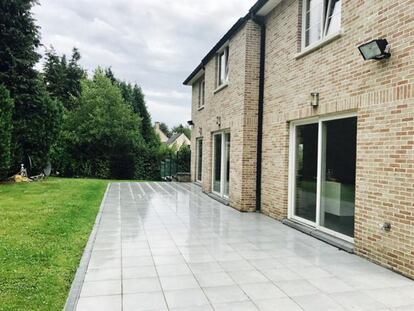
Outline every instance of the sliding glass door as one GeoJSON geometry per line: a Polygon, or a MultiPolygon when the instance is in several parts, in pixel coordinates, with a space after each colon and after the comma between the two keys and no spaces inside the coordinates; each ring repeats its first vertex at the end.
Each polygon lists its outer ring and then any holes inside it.
{"type": "Polygon", "coordinates": [[[230,166],[230,133],[226,132],[221,132],[213,135],[213,180],[212,187],[214,193],[222,197],[229,197],[229,188],[230,166]]]}
{"type": "Polygon", "coordinates": [[[353,240],[354,232],[355,193],[356,151],[357,125],[357,117],[348,115],[340,118],[322,118],[309,121],[293,123],[291,129],[290,207],[290,217],[316,227],[345,239],[353,240]]]}

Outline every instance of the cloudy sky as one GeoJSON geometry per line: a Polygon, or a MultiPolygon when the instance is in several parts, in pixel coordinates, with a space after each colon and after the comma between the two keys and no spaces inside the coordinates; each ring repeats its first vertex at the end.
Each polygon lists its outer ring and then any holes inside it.
{"type": "Polygon", "coordinates": [[[190,107],[191,96],[189,87],[182,86],[182,82],[199,63],[204,56],[239,17],[243,16],[256,0],[40,0],[40,5],[34,8],[35,15],[41,28],[42,42],[45,46],[53,45],[58,53],[70,54],[73,46],[79,47],[82,57],[81,64],[90,71],[98,66],[105,67],[111,66],[117,77],[142,86],[153,121],[164,121],[170,126],[185,122],[191,118],[190,107]]]}

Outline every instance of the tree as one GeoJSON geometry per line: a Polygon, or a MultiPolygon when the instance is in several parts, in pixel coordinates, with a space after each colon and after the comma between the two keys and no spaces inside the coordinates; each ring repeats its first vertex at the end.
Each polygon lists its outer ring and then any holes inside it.
{"type": "Polygon", "coordinates": [[[43,68],[43,74],[47,90],[51,96],[61,101],[67,110],[72,110],[76,104],[77,100],[76,99],[80,96],[81,88],[81,81],[86,75],[85,71],[79,64],[81,56],[79,52],[76,48],[73,48],[71,58],[68,62],[65,54],[60,57],[52,47],[46,51],[46,59],[43,68]]]}
{"type": "Polygon", "coordinates": [[[107,78],[102,70],[98,69],[95,73],[93,79],[84,79],[81,84],[82,90],[79,100],[79,107],[68,114],[64,130],[63,137],[67,146],[67,152],[70,156],[69,167],[66,172],[78,176],[106,178],[133,178],[135,173],[136,153],[139,147],[143,145],[143,139],[139,132],[140,120],[125,103],[120,89],[107,78]]]}
{"type": "Polygon", "coordinates": [[[182,133],[187,136],[188,139],[191,139],[191,130],[188,126],[184,126],[181,124],[172,128],[172,133],[174,134],[178,133],[182,133]]]}
{"type": "Polygon", "coordinates": [[[0,1],[0,81],[9,91],[11,96],[14,101],[12,141],[12,153],[11,170],[15,171],[27,156],[31,157],[35,165],[35,169],[42,169],[48,159],[50,147],[56,137],[56,133],[60,123],[61,109],[59,102],[53,100],[49,97],[37,72],[34,68],[40,57],[36,50],[40,44],[38,29],[30,9],[37,1],[29,0],[0,1]]]}
{"type": "Polygon", "coordinates": [[[14,104],[10,96],[8,90],[4,86],[0,85],[0,179],[7,177],[11,159],[11,145],[12,123],[12,113],[14,104]]]}
{"type": "Polygon", "coordinates": [[[160,125],[160,129],[169,139],[172,135],[172,133],[169,128],[167,124],[163,122],[161,122],[160,125]]]}

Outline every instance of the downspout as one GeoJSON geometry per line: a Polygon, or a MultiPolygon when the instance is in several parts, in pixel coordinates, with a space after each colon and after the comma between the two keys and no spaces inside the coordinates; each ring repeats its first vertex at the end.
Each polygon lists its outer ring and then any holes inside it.
{"type": "Polygon", "coordinates": [[[263,122],[264,100],[265,67],[265,57],[266,35],[266,27],[265,18],[252,14],[252,20],[260,26],[260,50],[259,85],[258,110],[257,138],[256,171],[256,212],[261,212],[261,206],[262,190],[261,186],[262,182],[262,161],[263,139],[263,122]]]}

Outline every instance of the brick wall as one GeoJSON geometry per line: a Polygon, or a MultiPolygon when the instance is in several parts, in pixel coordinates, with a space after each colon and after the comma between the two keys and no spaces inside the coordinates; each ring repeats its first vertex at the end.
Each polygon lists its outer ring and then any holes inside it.
{"type": "Polygon", "coordinates": [[[358,254],[414,278],[414,75],[414,2],[405,0],[387,1],[342,1],[342,36],[310,53],[299,57],[300,45],[301,0],[285,0],[268,15],[267,26],[263,155],[262,208],[264,213],[278,219],[287,218],[288,208],[289,121],[352,111],[357,113],[358,119],[356,195],[355,221],[355,247],[358,254]],[[377,38],[387,38],[392,47],[392,57],[384,62],[364,61],[357,48],[361,44],[377,38]],[[320,92],[320,103],[317,109],[310,107],[310,92],[320,92]],[[390,232],[383,231],[380,227],[384,222],[391,222],[392,228],[390,232]]]}
{"type": "MultiPolygon", "coordinates": [[[[211,192],[212,184],[212,133],[223,130],[229,130],[231,134],[230,163],[230,190],[229,197],[230,205],[240,210],[247,211],[254,211],[255,201],[255,182],[257,115],[260,33],[260,29],[254,22],[249,21],[229,40],[229,83],[227,87],[217,92],[216,88],[216,58],[210,60],[205,69],[205,106],[202,110],[198,110],[198,90],[195,84],[193,88],[192,115],[194,126],[192,141],[192,150],[196,151],[195,144],[197,138],[203,138],[203,175],[202,186],[204,191],[211,192]],[[217,126],[217,117],[221,117],[221,126],[217,126]]],[[[196,162],[196,152],[192,152],[192,179],[195,180],[196,162]]]]}

